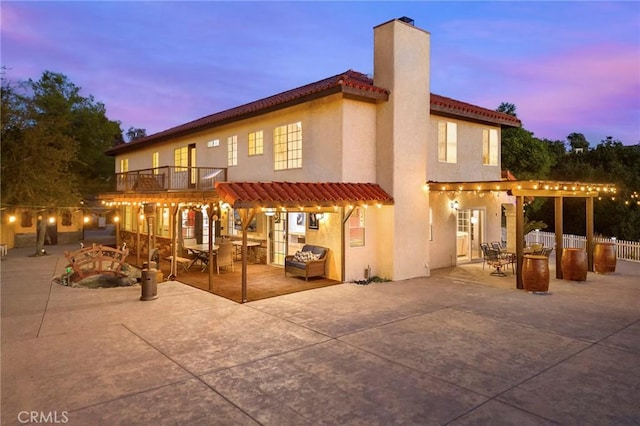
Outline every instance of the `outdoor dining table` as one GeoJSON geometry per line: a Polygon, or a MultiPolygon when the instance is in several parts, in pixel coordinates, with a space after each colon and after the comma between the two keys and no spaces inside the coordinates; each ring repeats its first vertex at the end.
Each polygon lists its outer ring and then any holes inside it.
{"type": "MultiPolygon", "coordinates": [[[[260,246],[262,244],[259,242],[251,241],[247,241],[247,247],[250,252],[251,252],[253,260],[254,263],[256,263],[256,259],[255,248],[256,247],[260,246]]],[[[242,247],[242,241],[238,240],[235,240],[231,242],[234,246],[236,250],[236,258],[238,253],[238,249],[242,247]]]]}
{"type": "MultiPolygon", "coordinates": [[[[209,244],[197,244],[193,245],[185,245],[184,247],[186,250],[194,255],[192,262],[188,265],[187,269],[190,269],[197,261],[201,262],[203,266],[202,271],[206,270],[209,260],[209,244]]],[[[214,245],[212,251],[215,252],[217,251],[219,247],[218,245],[214,245]]]]}

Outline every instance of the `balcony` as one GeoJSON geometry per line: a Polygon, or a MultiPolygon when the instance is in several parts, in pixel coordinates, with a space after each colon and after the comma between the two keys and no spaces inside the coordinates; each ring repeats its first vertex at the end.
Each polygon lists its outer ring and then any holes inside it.
{"type": "Polygon", "coordinates": [[[156,168],[131,171],[116,174],[116,192],[133,192],[137,193],[167,191],[209,191],[214,190],[216,181],[226,181],[227,177],[227,168],[200,167],[183,167],[165,166],[156,168]]]}

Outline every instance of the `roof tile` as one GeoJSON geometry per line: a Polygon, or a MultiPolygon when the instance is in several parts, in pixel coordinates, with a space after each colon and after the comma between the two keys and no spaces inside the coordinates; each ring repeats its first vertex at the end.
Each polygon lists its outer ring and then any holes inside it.
{"type": "Polygon", "coordinates": [[[379,185],[370,183],[341,183],[277,182],[216,182],[216,189],[222,199],[230,204],[235,208],[264,207],[311,207],[319,205],[327,206],[376,203],[383,204],[393,204],[393,198],[382,189],[379,185]]]}

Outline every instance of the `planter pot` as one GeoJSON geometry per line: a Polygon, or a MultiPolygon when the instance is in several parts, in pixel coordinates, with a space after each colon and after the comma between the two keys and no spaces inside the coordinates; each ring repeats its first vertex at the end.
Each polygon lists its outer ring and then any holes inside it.
{"type": "Polygon", "coordinates": [[[616,248],[614,243],[596,243],[594,249],[594,269],[596,273],[605,274],[614,273],[616,266],[616,248]]]}
{"type": "Polygon", "coordinates": [[[563,279],[577,281],[585,281],[587,277],[588,263],[587,254],[585,250],[577,248],[565,248],[563,250],[561,262],[561,267],[563,279]]]}
{"type": "Polygon", "coordinates": [[[524,255],[523,258],[522,279],[525,290],[536,292],[544,292],[548,291],[549,285],[549,279],[550,275],[549,272],[548,257],[537,255],[524,255]]]}

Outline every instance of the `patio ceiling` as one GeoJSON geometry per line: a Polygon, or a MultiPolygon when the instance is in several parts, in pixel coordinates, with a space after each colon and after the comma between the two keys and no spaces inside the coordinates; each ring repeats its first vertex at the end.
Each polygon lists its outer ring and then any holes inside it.
{"type": "Polygon", "coordinates": [[[222,201],[229,203],[234,208],[295,208],[328,207],[356,205],[388,205],[393,204],[393,198],[378,185],[369,183],[313,183],[299,182],[295,183],[285,182],[216,182],[215,187],[222,201]]]}

